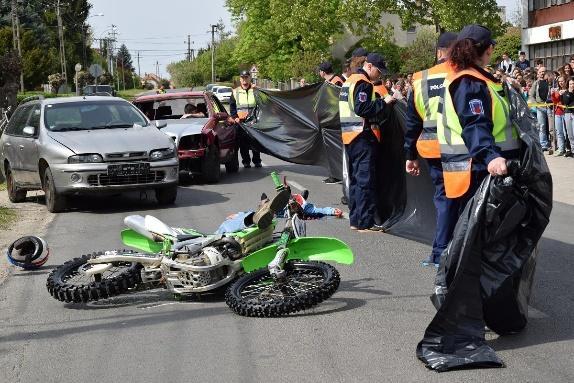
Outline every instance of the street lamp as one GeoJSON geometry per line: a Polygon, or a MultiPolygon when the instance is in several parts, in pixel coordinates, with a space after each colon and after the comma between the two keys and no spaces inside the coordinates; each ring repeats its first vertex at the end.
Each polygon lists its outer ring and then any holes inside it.
{"type": "MultiPolygon", "coordinates": [[[[86,43],[86,30],[88,26],[87,24],[83,24],[82,26],[82,30],[83,50],[83,63],[84,67],[87,67],[87,62],[86,43]]],[[[100,17],[105,15],[102,13],[96,13],[98,14],[90,15],[86,20],[86,22],[89,18],[96,17],[100,17]]]]}

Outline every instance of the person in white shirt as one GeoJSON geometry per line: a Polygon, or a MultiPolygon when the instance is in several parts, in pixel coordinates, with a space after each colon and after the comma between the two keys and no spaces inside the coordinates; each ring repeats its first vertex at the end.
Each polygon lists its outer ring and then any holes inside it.
{"type": "Polygon", "coordinates": [[[502,56],[502,60],[499,65],[498,68],[505,72],[506,74],[510,75],[514,69],[514,63],[510,58],[508,54],[504,53],[502,56]]]}

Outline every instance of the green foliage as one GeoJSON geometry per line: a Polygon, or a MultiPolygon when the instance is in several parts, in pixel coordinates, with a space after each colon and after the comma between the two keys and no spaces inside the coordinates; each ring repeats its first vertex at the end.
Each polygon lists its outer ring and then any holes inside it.
{"type": "Polygon", "coordinates": [[[122,44],[118,50],[117,54],[116,55],[116,62],[117,67],[119,67],[128,71],[133,72],[134,70],[132,58],[130,53],[126,45],[122,44]]]}
{"type": "Polygon", "coordinates": [[[438,36],[437,34],[427,29],[422,29],[417,35],[415,40],[407,47],[403,51],[401,56],[402,60],[402,64],[399,71],[404,74],[417,72],[433,66],[435,62],[436,52],[436,43],[438,36]]]}
{"type": "Polygon", "coordinates": [[[77,80],[78,86],[81,90],[85,86],[94,84],[94,80],[95,80],[94,76],[92,75],[87,71],[80,71],[77,76],[77,80]]]}
{"type": "MultiPolygon", "coordinates": [[[[47,2],[43,0],[27,0],[25,1],[18,1],[22,55],[22,69],[24,77],[24,84],[26,89],[37,89],[45,82],[48,75],[61,71],[59,52],[59,43],[55,3],[54,1],[47,2]]],[[[89,43],[89,38],[84,39],[82,28],[86,27],[85,23],[87,19],[91,5],[87,0],[61,0],[61,11],[64,28],[64,34],[67,64],[68,82],[72,83],[75,63],[83,62],[84,47],[89,43]]],[[[10,15],[11,1],[0,2],[0,53],[12,48],[12,36],[10,15]]],[[[88,62],[91,62],[92,52],[88,45],[86,51],[88,62]]]]}
{"type": "MultiPolygon", "coordinates": [[[[176,87],[189,87],[201,85],[211,82],[211,50],[207,50],[199,53],[195,60],[191,62],[187,61],[181,61],[168,65],[167,70],[171,77],[172,81],[176,87]]],[[[215,56],[215,68],[218,81],[228,81],[232,80],[233,76],[237,75],[239,70],[238,66],[233,59],[233,53],[237,42],[237,38],[225,38],[216,45],[215,56]]]]}
{"type": "Polygon", "coordinates": [[[501,36],[497,39],[497,43],[494,49],[492,56],[491,63],[495,64],[501,61],[503,53],[505,53],[509,55],[511,59],[516,61],[518,58],[518,53],[521,48],[521,33],[520,28],[514,27],[510,27],[505,34],[501,36]]]}
{"type": "Polygon", "coordinates": [[[51,87],[52,93],[58,94],[59,87],[64,83],[63,76],[59,73],[55,73],[48,76],[48,83],[51,87]]]}
{"type": "Polygon", "coordinates": [[[348,56],[350,56],[353,50],[358,47],[362,47],[371,52],[377,52],[383,55],[385,59],[387,67],[390,73],[399,73],[401,70],[401,66],[403,62],[402,54],[404,49],[390,41],[393,40],[387,36],[383,39],[380,40],[369,37],[361,40],[348,50],[348,56]]]}

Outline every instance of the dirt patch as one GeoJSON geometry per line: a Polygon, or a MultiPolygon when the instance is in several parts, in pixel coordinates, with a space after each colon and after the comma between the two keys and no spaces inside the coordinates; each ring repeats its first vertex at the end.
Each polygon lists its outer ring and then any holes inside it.
{"type": "Polygon", "coordinates": [[[16,204],[9,201],[5,187],[3,191],[0,184],[0,207],[9,208],[5,210],[9,221],[0,228],[0,286],[15,268],[9,263],[5,254],[8,246],[15,240],[26,235],[33,235],[40,236],[44,235],[49,224],[56,215],[48,212],[43,202],[44,197],[42,192],[29,192],[25,202],[16,204]]]}

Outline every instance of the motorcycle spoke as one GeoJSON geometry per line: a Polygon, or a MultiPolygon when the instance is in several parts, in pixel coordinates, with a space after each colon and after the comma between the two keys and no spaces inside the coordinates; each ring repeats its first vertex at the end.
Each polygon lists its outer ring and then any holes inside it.
{"type": "Polygon", "coordinates": [[[252,281],[250,285],[246,285],[240,295],[245,299],[255,301],[271,301],[279,299],[292,298],[318,288],[324,282],[324,275],[310,270],[298,270],[287,275],[286,281],[276,281],[267,275],[261,277],[260,279],[252,281]]]}

